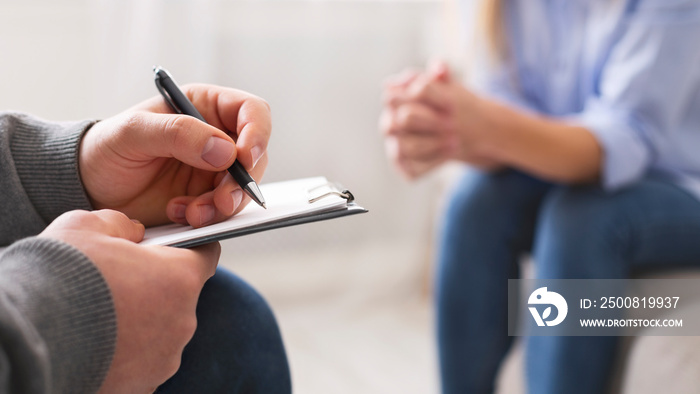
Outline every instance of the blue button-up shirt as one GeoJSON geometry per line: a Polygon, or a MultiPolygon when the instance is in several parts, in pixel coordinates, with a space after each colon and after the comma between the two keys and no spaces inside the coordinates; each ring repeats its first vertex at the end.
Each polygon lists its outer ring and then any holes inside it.
{"type": "Polygon", "coordinates": [[[601,178],[605,188],[613,189],[628,185],[651,171],[667,174],[700,196],[700,0],[503,0],[509,45],[513,53],[510,65],[482,68],[480,88],[492,95],[524,109],[566,120],[585,127],[593,133],[604,150],[604,160],[601,178]]]}

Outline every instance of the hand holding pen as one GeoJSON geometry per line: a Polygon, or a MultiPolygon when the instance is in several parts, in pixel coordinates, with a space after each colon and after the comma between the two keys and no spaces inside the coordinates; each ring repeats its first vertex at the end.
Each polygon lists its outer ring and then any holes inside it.
{"type": "MultiPolygon", "coordinates": [[[[159,66],[155,66],[154,69],[156,85],[159,91],[166,101],[175,112],[188,115],[198,119],[203,122],[207,122],[192,103],[179,88],[168,72],[159,66]]],[[[259,189],[257,184],[237,159],[228,169],[228,171],[234,179],[251,198],[259,205],[266,209],[266,204],[263,196],[259,189]]]]}
{"type": "Polygon", "coordinates": [[[208,124],[189,116],[176,114],[161,96],[157,96],[113,117],[96,123],[83,137],[79,155],[80,177],[94,209],[109,208],[119,210],[149,226],[173,222],[200,227],[224,220],[242,209],[250,200],[227,171],[236,159],[254,179],[259,181],[267,165],[267,146],[271,130],[269,105],[260,98],[239,90],[209,85],[187,85],[182,90],[201,113],[208,124]]]}

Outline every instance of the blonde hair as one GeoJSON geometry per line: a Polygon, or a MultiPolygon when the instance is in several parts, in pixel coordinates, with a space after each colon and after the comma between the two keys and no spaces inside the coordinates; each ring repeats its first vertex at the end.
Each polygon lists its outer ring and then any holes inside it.
{"type": "Polygon", "coordinates": [[[508,60],[509,54],[509,49],[503,11],[503,0],[482,0],[480,5],[478,31],[486,38],[487,51],[492,61],[499,63],[508,60]]]}

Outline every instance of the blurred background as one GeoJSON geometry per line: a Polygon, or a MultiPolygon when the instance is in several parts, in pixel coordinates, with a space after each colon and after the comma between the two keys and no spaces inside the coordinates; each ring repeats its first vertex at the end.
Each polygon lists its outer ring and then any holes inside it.
{"type": "Polygon", "coordinates": [[[224,252],[221,263],[247,280],[267,298],[278,316],[290,359],[295,393],[436,393],[438,385],[430,297],[433,226],[448,177],[444,172],[410,184],[400,179],[387,162],[377,126],[381,105],[381,80],[410,66],[423,67],[429,58],[438,57],[459,63],[460,47],[455,5],[442,1],[323,1],[286,0],[270,1],[167,0],[0,0],[0,109],[22,110],[52,120],[106,118],[156,94],[151,66],[158,64],[170,70],[179,83],[204,82],[245,89],[266,99],[272,106],[273,134],[269,148],[270,163],[264,182],[320,175],[344,184],[371,213],[361,216],[273,231],[223,242],[224,252]]]}

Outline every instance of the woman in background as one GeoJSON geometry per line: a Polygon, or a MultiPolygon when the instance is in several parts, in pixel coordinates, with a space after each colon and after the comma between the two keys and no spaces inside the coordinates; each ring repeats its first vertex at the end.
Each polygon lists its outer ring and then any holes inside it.
{"type": "MultiPolygon", "coordinates": [[[[454,79],[446,67],[439,64],[424,72],[407,72],[387,81],[381,127],[385,134],[389,154],[401,172],[412,179],[452,159],[483,169],[475,175],[465,175],[454,190],[444,219],[438,255],[437,296],[438,340],[444,393],[492,393],[496,373],[511,343],[507,333],[507,278],[519,278],[518,259],[525,251],[533,253],[537,278],[628,278],[634,270],[699,264],[700,260],[700,55],[700,1],[690,0],[610,0],[606,1],[484,0],[482,34],[491,60],[480,59],[478,86],[467,87],[454,79]]],[[[603,393],[608,386],[617,342],[615,337],[551,337],[526,337],[526,373],[529,393],[603,393]]]]}

